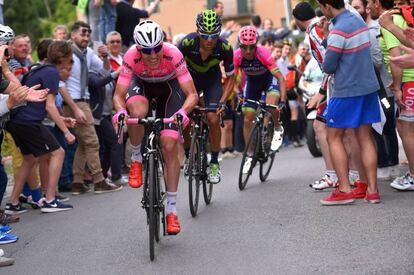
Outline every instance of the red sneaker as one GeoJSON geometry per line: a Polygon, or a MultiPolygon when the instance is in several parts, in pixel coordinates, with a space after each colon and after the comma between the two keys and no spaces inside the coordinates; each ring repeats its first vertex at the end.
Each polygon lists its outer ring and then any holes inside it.
{"type": "Polygon", "coordinates": [[[332,192],[330,196],[320,200],[320,203],[323,205],[341,205],[350,204],[354,202],[354,196],[352,192],[352,191],[346,193],[344,192],[339,191],[339,187],[332,192]]]}
{"type": "Polygon", "coordinates": [[[142,178],[142,163],[137,161],[134,161],[131,163],[129,176],[128,183],[132,188],[137,188],[141,187],[143,183],[142,178]]]}
{"type": "Polygon", "coordinates": [[[371,193],[370,195],[367,191],[366,193],[365,200],[366,201],[373,204],[378,203],[380,203],[380,197],[379,192],[371,193]]]}
{"type": "Polygon", "coordinates": [[[353,194],[355,199],[361,199],[365,198],[367,189],[367,183],[360,181],[356,181],[355,183],[355,187],[352,191],[353,194]]]}
{"type": "Polygon", "coordinates": [[[167,228],[166,230],[168,235],[175,235],[179,233],[181,229],[180,224],[178,220],[178,217],[173,213],[169,213],[166,217],[167,228]]]}

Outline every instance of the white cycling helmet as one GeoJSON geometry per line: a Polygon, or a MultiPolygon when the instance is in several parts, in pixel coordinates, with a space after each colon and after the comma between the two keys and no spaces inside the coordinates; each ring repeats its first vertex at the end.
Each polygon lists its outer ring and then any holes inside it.
{"type": "Polygon", "coordinates": [[[163,43],[163,32],[160,26],[155,22],[148,20],[147,21],[143,21],[141,22],[135,27],[134,32],[134,40],[138,48],[142,49],[143,48],[153,48],[163,43]]]}
{"type": "Polygon", "coordinates": [[[0,45],[2,45],[6,44],[10,41],[15,38],[14,32],[9,26],[1,25],[0,23],[0,45]]]}

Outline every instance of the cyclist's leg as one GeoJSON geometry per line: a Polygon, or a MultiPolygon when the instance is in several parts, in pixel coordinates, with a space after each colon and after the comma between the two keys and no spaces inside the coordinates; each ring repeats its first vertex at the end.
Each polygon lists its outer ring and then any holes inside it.
{"type": "MultiPolygon", "coordinates": [[[[242,109],[244,120],[243,134],[245,143],[247,143],[249,138],[250,132],[252,127],[252,123],[256,116],[257,105],[247,102],[242,105],[242,109]]],[[[246,83],[244,94],[244,98],[258,101],[261,97],[262,90],[259,84],[261,82],[252,80],[247,76],[246,83]]],[[[253,148],[249,148],[250,151],[253,148]]]]}
{"type": "MultiPolygon", "coordinates": [[[[130,138],[131,144],[132,153],[131,160],[131,165],[129,177],[129,185],[132,187],[139,188],[142,184],[142,166],[141,143],[145,131],[143,125],[128,125],[128,134],[130,138]]],[[[134,79],[130,89],[126,103],[127,109],[130,116],[134,118],[145,118],[147,114],[148,110],[148,100],[144,92],[146,87],[140,83],[139,83],[134,79]]]]}
{"type": "MultiPolygon", "coordinates": [[[[220,151],[221,131],[218,114],[214,113],[209,113],[207,114],[209,129],[209,137],[210,143],[211,157],[208,174],[210,183],[216,183],[220,182],[221,178],[221,173],[220,168],[218,164],[218,156],[220,151]]],[[[204,94],[205,106],[208,108],[213,108],[217,109],[219,107],[219,103],[222,96],[221,73],[218,69],[217,71],[205,77],[206,84],[206,88],[204,94]]]]}
{"type": "MultiPolygon", "coordinates": [[[[266,103],[269,104],[278,105],[280,100],[280,89],[278,84],[276,78],[272,77],[272,81],[267,91],[266,98],[266,103]]],[[[280,123],[279,122],[279,111],[275,109],[269,109],[269,111],[272,115],[275,124],[275,128],[279,127],[280,123]]]]}

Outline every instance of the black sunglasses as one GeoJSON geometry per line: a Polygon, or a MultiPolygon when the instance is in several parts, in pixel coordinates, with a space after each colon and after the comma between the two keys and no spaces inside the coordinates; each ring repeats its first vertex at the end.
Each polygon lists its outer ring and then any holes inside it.
{"type": "Polygon", "coordinates": [[[90,35],[92,31],[90,30],[92,29],[86,28],[81,28],[80,31],[81,35],[83,36],[87,34],[89,34],[90,35]]]}
{"type": "Polygon", "coordinates": [[[163,46],[163,44],[161,44],[153,48],[144,48],[140,49],[140,52],[144,54],[149,55],[153,52],[155,53],[159,53],[161,50],[163,46]]]}

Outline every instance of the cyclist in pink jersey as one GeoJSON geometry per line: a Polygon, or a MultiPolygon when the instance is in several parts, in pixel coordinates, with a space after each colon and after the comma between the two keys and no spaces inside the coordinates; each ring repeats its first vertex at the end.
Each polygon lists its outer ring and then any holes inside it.
{"type": "MultiPolygon", "coordinates": [[[[189,121],[187,115],[198,102],[198,96],[192,79],[187,69],[185,61],[181,53],[175,46],[163,42],[163,33],[160,26],[152,21],[143,21],[136,26],[134,32],[135,47],[131,47],[124,56],[122,68],[118,81],[113,101],[117,112],[113,119],[114,126],[117,122],[120,114],[129,115],[135,118],[145,118],[150,110],[149,103],[156,98],[156,116],[166,118],[181,114],[183,118],[183,126],[187,125],[189,121]]],[[[176,194],[178,186],[180,167],[178,156],[178,143],[180,139],[176,125],[168,124],[161,132],[161,144],[165,168],[165,176],[167,195],[167,233],[174,235],[180,233],[180,226],[176,212],[176,194]]],[[[144,127],[140,125],[128,126],[128,133],[130,137],[133,151],[129,179],[129,186],[139,188],[142,184],[142,168],[141,141],[144,135],[144,127]]]]}
{"type": "MultiPolygon", "coordinates": [[[[264,47],[257,44],[257,33],[255,27],[251,26],[247,26],[242,28],[239,32],[238,38],[240,43],[240,48],[234,52],[234,64],[236,73],[240,68],[246,75],[246,82],[243,94],[244,98],[258,101],[262,98],[262,93],[266,93],[266,103],[278,105],[278,102],[281,108],[285,105],[286,97],[286,86],[285,81],[269,51],[264,47]],[[278,95],[279,89],[281,93],[280,103],[278,95]]],[[[242,108],[244,117],[244,123],[243,134],[246,142],[249,136],[253,121],[256,115],[256,105],[245,101],[242,108]]],[[[279,123],[279,111],[275,110],[269,110],[272,114],[275,124],[275,131],[273,137],[271,149],[276,151],[282,143],[284,129],[279,123]]],[[[244,163],[250,165],[249,160],[244,163]]],[[[247,167],[244,171],[248,171],[247,167]]]]}

